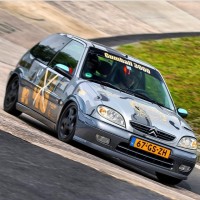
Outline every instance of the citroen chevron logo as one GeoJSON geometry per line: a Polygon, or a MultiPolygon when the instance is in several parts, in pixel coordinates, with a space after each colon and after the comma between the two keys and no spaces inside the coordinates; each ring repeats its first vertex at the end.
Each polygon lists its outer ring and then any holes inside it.
{"type": "Polygon", "coordinates": [[[156,137],[157,137],[157,130],[155,128],[151,128],[149,131],[149,135],[156,137]]]}

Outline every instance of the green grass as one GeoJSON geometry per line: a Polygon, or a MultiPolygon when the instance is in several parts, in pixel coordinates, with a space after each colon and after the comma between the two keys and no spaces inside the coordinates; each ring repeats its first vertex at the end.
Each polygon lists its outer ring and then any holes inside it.
{"type": "Polygon", "coordinates": [[[137,58],[149,63],[154,66],[160,71],[164,78],[166,82],[174,100],[176,107],[181,107],[187,109],[189,114],[186,120],[197,134],[200,136],[200,37],[185,37],[187,38],[172,39],[168,39],[153,41],[148,41],[137,43],[120,46],[118,50],[137,58]]]}

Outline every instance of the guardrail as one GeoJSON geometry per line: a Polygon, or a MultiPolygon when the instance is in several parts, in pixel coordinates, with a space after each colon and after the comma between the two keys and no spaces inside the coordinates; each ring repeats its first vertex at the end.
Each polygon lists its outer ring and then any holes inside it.
{"type": "Polygon", "coordinates": [[[127,35],[115,36],[109,37],[105,37],[101,38],[89,39],[95,42],[103,44],[111,47],[129,43],[142,41],[151,40],[155,40],[169,38],[174,38],[187,37],[196,36],[200,36],[200,32],[180,32],[175,33],[163,33],[149,34],[145,34],[127,35]]]}

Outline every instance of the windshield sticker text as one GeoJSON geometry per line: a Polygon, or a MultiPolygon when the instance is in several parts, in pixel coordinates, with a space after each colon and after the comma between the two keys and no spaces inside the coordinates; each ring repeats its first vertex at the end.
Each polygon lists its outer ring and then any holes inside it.
{"type": "Polygon", "coordinates": [[[145,73],[151,74],[150,69],[147,68],[139,64],[135,63],[131,61],[126,60],[120,57],[114,56],[107,53],[104,53],[104,55],[106,58],[120,62],[133,67],[142,71],[147,72],[145,73]]]}
{"type": "Polygon", "coordinates": [[[123,63],[127,65],[133,66],[132,62],[130,61],[125,60],[119,57],[111,55],[107,53],[104,53],[104,55],[105,57],[119,62],[123,63]]]}
{"type": "Polygon", "coordinates": [[[149,74],[151,73],[149,69],[136,63],[134,63],[134,66],[135,68],[145,72],[149,74]]]}

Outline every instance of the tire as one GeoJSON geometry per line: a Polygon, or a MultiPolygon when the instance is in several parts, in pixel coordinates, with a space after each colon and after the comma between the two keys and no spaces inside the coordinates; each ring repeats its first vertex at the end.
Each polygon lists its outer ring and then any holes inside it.
{"type": "Polygon", "coordinates": [[[178,184],[183,180],[175,178],[170,176],[164,175],[166,174],[156,173],[156,175],[159,181],[162,183],[169,185],[176,185],[178,184]]]}
{"type": "Polygon", "coordinates": [[[75,103],[70,103],[64,110],[61,115],[58,125],[57,129],[57,133],[59,140],[64,141],[62,142],[70,143],[73,139],[74,134],[75,134],[77,119],[78,111],[77,107],[75,103]]]}
{"type": "Polygon", "coordinates": [[[5,95],[4,100],[4,111],[5,111],[15,116],[17,116],[21,115],[22,112],[18,111],[16,108],[16,104],[18,100],[19,81],[19,79],[17,76],[15,77],[9,82],[7,86],[5,95]]]}

